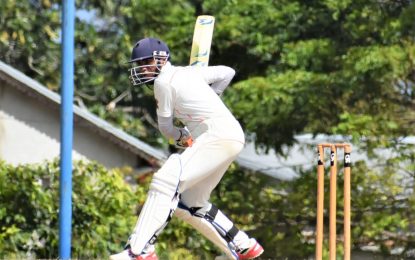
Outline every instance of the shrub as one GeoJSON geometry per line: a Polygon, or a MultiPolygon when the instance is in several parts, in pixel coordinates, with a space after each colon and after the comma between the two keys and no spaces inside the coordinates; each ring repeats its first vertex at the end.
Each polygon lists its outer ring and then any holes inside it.
{"type": "MultiPolygon", "coordinates": [[[[59,166],[58,161],[35,165],[23,165],[15,167],[0,161],[0,258],[56,258],[58,254],[59,232],[59,166]]],[[[135,216],[134,211],[137,199],[130,186],[124,181],[119,171],[109,171],[96,163],[75,162],[73,173],[73,188],[72,201],[73,205],[72,228],[72,258],[88,258],[105,257],[109,252],[120,251],[130,231],[131,224],[135,222],[135,216]]]]}

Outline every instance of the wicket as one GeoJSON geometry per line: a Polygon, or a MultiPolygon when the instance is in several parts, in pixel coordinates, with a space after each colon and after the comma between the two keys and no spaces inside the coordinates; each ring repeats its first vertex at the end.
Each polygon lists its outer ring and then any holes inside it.
{"type": "Polygon", "coordinates": [[[318,154],[317,177],[317,212],[316,235],[316,260],[321,260],[323,252],[323,232],[324,190],[324,148],[330,148],[330,178],[329,223],[329,260],[336,260],[336,225],[337,219],[336,214],[337,194],[337,148],[344,149],[344,212],[344,260],[350,260],[351,254],[350,241],[351,237],[350,222],[351,201],[350,188],[351,162],[350,154],[351,152],[351,148],[350,144],[340,143],[333,144],[329,143],[317,144],[318,154]]]}

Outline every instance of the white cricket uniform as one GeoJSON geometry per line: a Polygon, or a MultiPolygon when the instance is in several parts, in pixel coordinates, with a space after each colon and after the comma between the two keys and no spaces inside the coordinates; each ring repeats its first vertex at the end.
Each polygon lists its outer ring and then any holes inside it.
{"type": "MultiPolygon", "coordinates": [[[[147,251],[154,244],[157,237],[167,224],[173,214],[190,224],[212,241],[231,259],[237,259],[236,251],[230,247],[231,243],[236,248],[249,248],[250,239],[246,233],[237,229],[232,222],[222,212],[209,202],[211,192],[217,185],[229,166],[241,151],[244,145],[244,134],[240,125],[218,96],[230,82],[234,74],[234,70],[224,66],[200,67],[175,67],[166,62],[154,83],[154,94],[158,105],[157,112],[159,119],[159,128],[165,135],[175,136],[179,131],[172,126],[172,118],[178,118],[187,126],[194,140],[193,145],[180,154],[172,154],[164,165],[154,174],[147,198],[128,243],[131,248],[131,252],[138,255],[147,251]],[[165,121],[160,125],[161,118],[165,121]]],[[[124,251],[121,256],[129,254],[124,251]]],[[[116,254],[113,259],[119,259],[116,254]]]]}
{"type": "Polygon", "coordinates": [[[157,104],[157,115],[161,117],[173,117],[179,119],[189,130],[194,140],[194,144],[179,155],[182,166],[182,172],[180,177],[179,190],[183,202],[190,207],[202,207],[207,204],[212,190],[216,187],[226,170],[242,149],[244,144],[244,134],[240,125],[222,101],[218,95],[226,88],[234,74],[234,70],[225,66],[197,67],[176,67],[166,62],[154,84],[154,93],[157,104]]]}

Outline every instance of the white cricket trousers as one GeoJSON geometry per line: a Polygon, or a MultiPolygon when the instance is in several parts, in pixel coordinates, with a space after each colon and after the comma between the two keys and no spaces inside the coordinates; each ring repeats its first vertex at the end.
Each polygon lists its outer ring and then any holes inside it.
{"type": "Polygon", "coordinates": [[[196,127],[190,130],[194,140],[193,145],[179,155],[182,167],[182,172],[178,189],[181,196],[181,201],[189,207],[203,207],[207,205],[212,191],[217,185],[230,165],[236,158],[243,148],[245,140],[243,131],[238,121],[232,117],[221,117],[219,118],[209,119],[202,122],[196,127]]]}
{"type": "MultiPolygon", "coordinates": [[[[211,206],[209,199],[212,191],[217,185],[229,166],[241,151],[244,145],[244,134],[238,122],[232,117],[223,117],[203,121],[194,128],[190,129],[195,143],[179,155],[172,155],[153,177],[148,196],[129,241],[133,253],[138,255],[142,253],[146,246],[153,244],[158,235],[163,229],[177,206],[178,200],[176,196],[177,191],[180,195],[180,201],[189,208],[198,207],[208,210],[211,206]]],[[[200,228],[212,235],[209,239],[216,239],[216,244],[228,251],[227,243],[224,239],[219,237],[213,226],[205,225],[200,228]]],[[[219,223],[226,233],[232,228],[233,224],[222,214],[218,214],[219,223]]],[[[239,237],[248,241],[246,233],[239,232],[239,237]]]]}

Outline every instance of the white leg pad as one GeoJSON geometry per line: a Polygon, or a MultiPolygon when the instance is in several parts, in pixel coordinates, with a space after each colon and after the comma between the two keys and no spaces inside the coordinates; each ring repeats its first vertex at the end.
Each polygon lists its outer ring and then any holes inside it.
{"type": "Polygon", "coordinates": [[[181,164],[179,156],[175,154],[170,157],[158,172],[154,174],[146,201],[139,215],[136,225],[128,243],[130,244],[132,252],[137,255],[141,254],[146,246],[154,243],[158,235],[165,227],[172,216],[178,204],[178,197],[177,190],[181,173],[181,164]]]}

